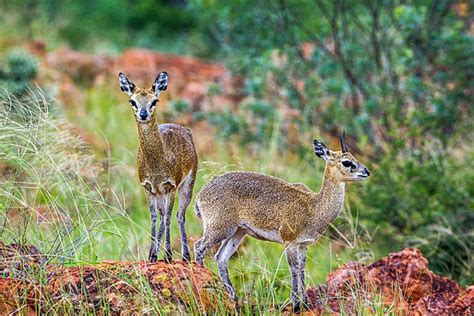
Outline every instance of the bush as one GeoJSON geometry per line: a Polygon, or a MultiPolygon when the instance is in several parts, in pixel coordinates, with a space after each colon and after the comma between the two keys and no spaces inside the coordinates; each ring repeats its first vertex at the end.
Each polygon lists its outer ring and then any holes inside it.
{"type": "Polygon", "coordinates": [[[26,92],[31,82],[36,76],[38,69],[38,59],[23,50],[13,50],[4,57],[4,67],[0,67],[0,95],[5,95],[5,93],[16,94],[20,94],[26,92]]]}
{"type": "Polygon", "coordinates": [[[450,276],[466,284],[474,283],[472,249],[474,249],[474,218],[472,211],[474,204],[474,170],[465,167],[474,157],[474,150],[464,156],[450,154],[456,150],[451,148],[447,151],[431,151],[431,159],[423,160],[421,154],[414,156],[403,156],[394,154],[383,159],[376,168],[372,178],[358,194],[360,208],[365,210],[359,215],[366,225],[372,231],[379,231],[375,239],[378,244],[393,250],[394,245],[417,246],[423,251],[430,261],[432,270],[450,276]]]}

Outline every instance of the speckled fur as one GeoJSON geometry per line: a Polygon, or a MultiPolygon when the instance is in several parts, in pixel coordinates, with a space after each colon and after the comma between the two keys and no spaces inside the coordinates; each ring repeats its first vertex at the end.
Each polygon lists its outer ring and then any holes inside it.
{"type": "Polygon", "coordinates": [[[222,245],[216,256],[221,276],[225,285],[236,301],[237,297],[228,277],[227,268],[228,261],[245,234],[264,240],[268,240],[285,244],[288,260],[295,275],[292,299],[298,303],[297,297],[300,293],[305,301],[305,293],[301,289],[304,283],[304,265],[307,245],[317,240],[330,224],[339,214],[343,206],[344,199],[345,183],[365,179],[369,174],[368,170],[348,152],[334,152],[329,150],[321,143],[315,141],[315,152],[327,162],[322,185],[320,192],[314,192],[302,183],[288,183],[275,177],[251,172],[232,172],[215,177],[203,187],[197,198],[196,207],[202,217],[204,232],[203,236],[195,245],[196,260],[202,264],[204,253],[215,244],[222,242],[222,245]],[[341,161],[350,161],[352,165],[346,168],[341,161]]]}
{"type": "Polygon", "coordinates": [[[184,260],[190,261],[189,248],[185,228],[185,215],[187,207],[190,203],[198,165],[198,158],[194,144],[191,131],[187,128],[174,124],[165,124],[157,125],[156,120],[156,106],[159,94],[167,89],[168,75],[164,72],[158,75],[151,89],[144,89],[137,87],[126,78],[124,74],[119,74],[120,88],[129,95],[137,126],[139,142],[137,157],[138,174],[140,182],[144,188],[146,193],[152,221],[151,234],[150,261],[156,261],[163,235],[165,236],[165,260],[171,262],[170,223],[172,210],[176,193],[178,193],[178,220],[181,234],[182,256],[184,260]],[[160,224],[157,232],[156,226],[159,211],[160,217],[160,224]]]}
{"type": "MultiPolygon", "coordinates": [[[[139,144],[137,158],[138,173],[141,184],[146,180],[150,182],[157,195],[161,195],[166,194],[178,187],[186,176],[191,173],[196,176],[198,158],[194,145],[190,129],[174,124],[164,124],[158,125],[154,123],[149,126],[143,127],[144,123],[137,122],[137,126],[139,139],[139,144]]],[[[153,193],[151,188],[147,188],[148,193],[153,193]]]]}

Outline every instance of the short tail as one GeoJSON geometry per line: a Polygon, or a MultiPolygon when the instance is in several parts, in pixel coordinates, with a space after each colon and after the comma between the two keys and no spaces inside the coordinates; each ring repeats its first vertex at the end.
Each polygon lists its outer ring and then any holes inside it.
{"type": "Polygon", "coordinates": [[[201,219],[202,219],[202,217],[198,204],[198,202],[196,202],[195,205],[195,212],[197,217],[201,219]]]}

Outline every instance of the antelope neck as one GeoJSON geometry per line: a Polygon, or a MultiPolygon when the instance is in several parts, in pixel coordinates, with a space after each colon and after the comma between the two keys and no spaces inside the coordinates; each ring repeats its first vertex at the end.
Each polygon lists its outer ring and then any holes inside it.
{"type": "Polygon", "coordinates": [[[164,145],[162,140],[160,131],[158,126],[155,122],[143,123],[137,122],[139,141],[139,145],[148,162],[151,162],[156,159],[158,155],[162,154],[164,150],[164,145]],[[148,159],[150,157],[151,161],[148,159]]]}
{"type": "Polygon", "coordinates": [[[323,208],[332,219],[336,218],[340,212],[343,206],[345,189],[345,183],[337,179],[332,170],[327,164],[326,166],[324,176],[321,188],[317,194],[319,198],[318,201],[318,207],[319,209],[323,208]]]}

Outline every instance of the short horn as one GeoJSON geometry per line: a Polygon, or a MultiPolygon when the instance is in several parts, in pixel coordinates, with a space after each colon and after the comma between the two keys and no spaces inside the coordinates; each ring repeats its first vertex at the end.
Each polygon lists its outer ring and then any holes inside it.
{"type": "Polygon", "coordinates": [[[345,131],[343,131],[343,132],[340,136],[341,151],[344,153],[348,152],[348,149],[345,142],[345,131]]]}

